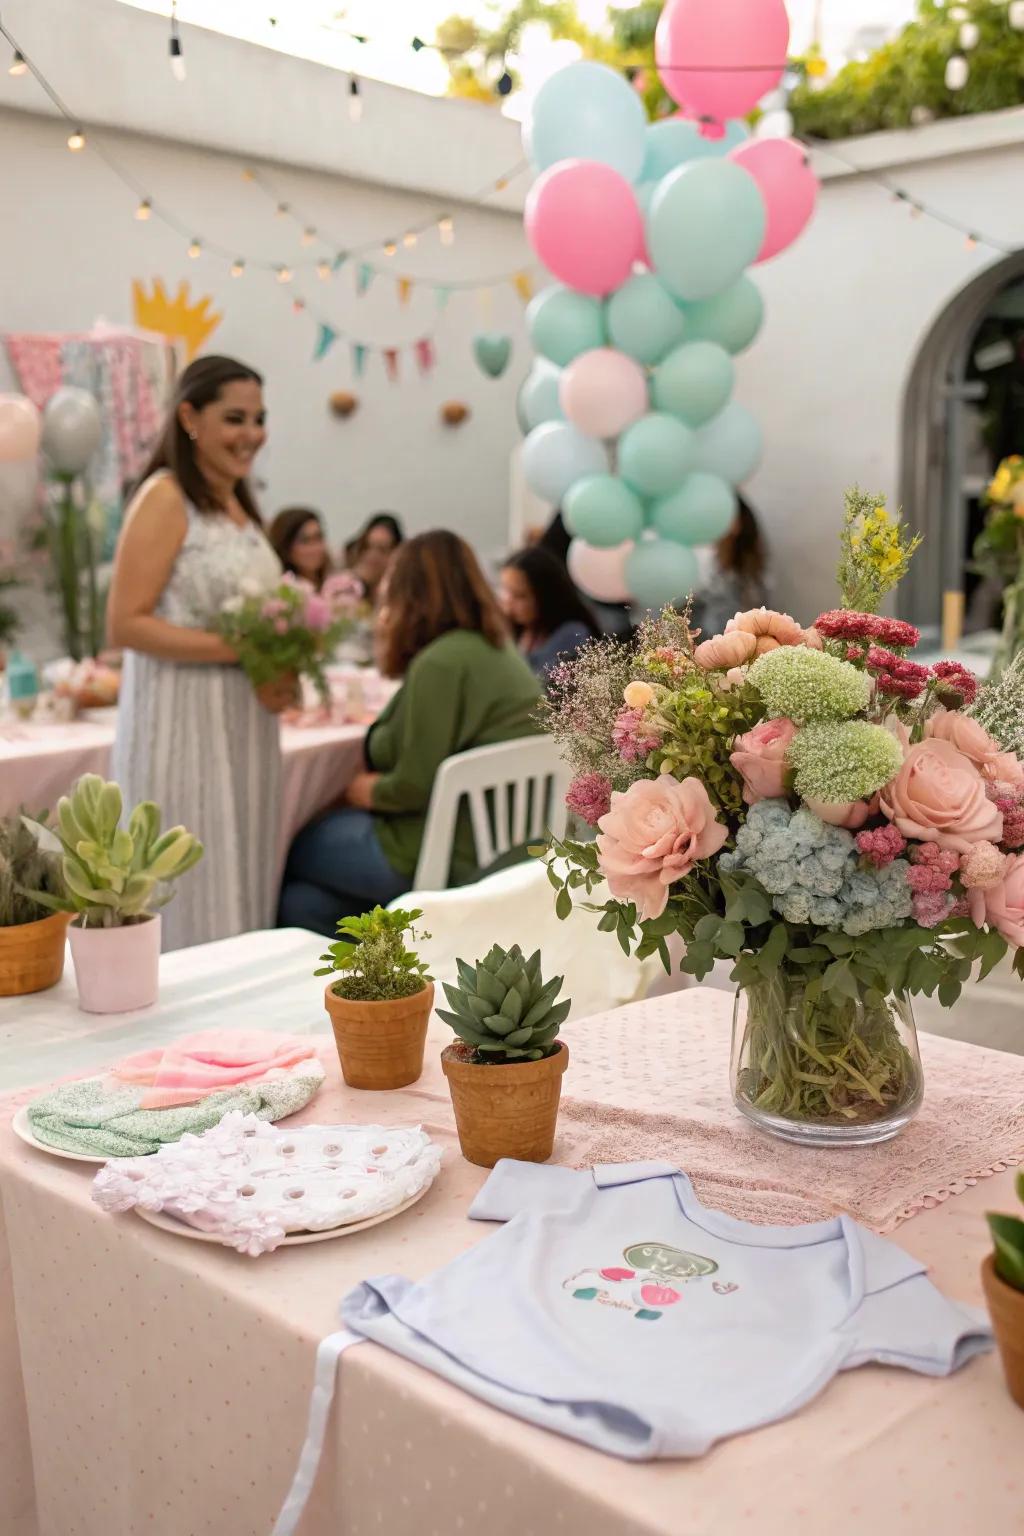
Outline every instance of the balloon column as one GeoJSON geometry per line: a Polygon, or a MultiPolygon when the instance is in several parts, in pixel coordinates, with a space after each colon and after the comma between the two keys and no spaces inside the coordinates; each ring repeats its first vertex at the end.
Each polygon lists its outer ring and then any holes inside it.
{"type": "Polygon", "coordinates": [[[789,37],[784,0],[667,0],[656,33],[656,65],[680,112],[649,126],[639,96],[618,73],[596,62],[576,62],[550,77],[537,93],[524,129],[525,148],[538,174],[527,200],[524,223],[532,247],[558,282],[533,298],[526,317],[537,357],[519,395],[524,475],[533,492],[561,510],[573,539],[568,565],[577,583],[594,597],[656,606],[679,599],[692,588],[698,570],[692,547],[720,539],[736,516],[736,487],[755,471],[762,451],[759,427],[750,412],[733,400],[734,356],[752,344],[763,322],[763,301],[746,268],[775,257],[797,237],[812,215],[818,187],[801,145],[784,139],[752,141],[741,118],[781,79],[789,37]]]}

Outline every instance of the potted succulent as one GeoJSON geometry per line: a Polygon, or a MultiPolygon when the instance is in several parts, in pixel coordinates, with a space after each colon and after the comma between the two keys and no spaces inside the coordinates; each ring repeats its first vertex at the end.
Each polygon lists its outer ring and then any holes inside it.
{"type": "MultiPolygon", "coordinates": [[[[1000,1349],[1009,1392],[1019,1406],[1024,1407],[1024,1221],[1020,1217],[989,1213],[988,1220],[995,1251],[987,1257],[981,1270],[986,1300],[1000,1349]]],[[[1017,1175],[1016,1187],[1019,1198],[1024,1202],[1024,1172],[1017,1175]]]]}
{"type": "Polygon", "coordinates": [[[81,1007],[88,1012],[111,1013],[144,1008],[157,1001],[161,919],[155,910],[172,896],[171,883],[201,859],[203,846],[181,825],[161,833],[161,813],[153,802],[142,802],[131,811],[126,828],[121,826],[123,803],[120,787],[94,774],[79,778],[70,795],[59,800],[56,832],[63,851],[62,872],[67,896],[56,898],[34,893],[43,906],[75,913],[68,930],[81,1007]]]}
{"type": "Polygon", "coordinates": [[[443,985],[452,1011],[439,1010],[439,1017],[451,1025],[460,1040],[442,1052],[442,1067],[449,1083],[463,1157],[477,1165],[490,1168],[502,1157],[535,1162],[547,1161],[552,1152],[563,1074],[568,1062],[568,1047],[556,1037],[571,1007],[571,1000],[554,1002],[563,984],[563,977],[544,982],[539,950],[527,959],[517,945],[506,951],[496,945],[473,967],[458,959],[459,985],[443,985]]]}
{"type": "Polygon", "coordinates": [[[19,813],[0,819],[0,996],[24,995],[53,987],[63,975],[68,914],[52,911],[42,896],[58,901],[64,893],[59,854],[45,850],[30,819],[19,813]]]}
{"type": "Polygon", "coordinates": [[[315,974],[321,976],[342,972],[340,979],[327,984],[324,1003],[331,1021],[344,1079],[350,1087],[372,1090],[398,1089],[416,1081],[422,1072],[427,1027],[435,992],[424,963],[406,945],[405,934],[416,940],[415,923],[422,915],[420,911],[386,910],[379,906],[360,916],[343,918],[337,925],[339,938],[321,958],[323,965],[315,974]]]}

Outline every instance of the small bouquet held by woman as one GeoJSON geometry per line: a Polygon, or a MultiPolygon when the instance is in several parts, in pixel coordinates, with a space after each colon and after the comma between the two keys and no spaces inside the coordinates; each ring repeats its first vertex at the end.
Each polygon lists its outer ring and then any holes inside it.
{"type": "Polygon", "coordinates": [[[288,572],[275,588],[248,587],[224,604],[217,623],[219,633],[236,654],[240,665],[256,689],[291,679],[310,678],[326,706],[329,701],[329,687],[324,668],[336,647],[354,627],[363,595],[362,584],[347,571],[328,576],[319,592],[308,582],[288,572]]]}
{"type": "Polygon", "coordinates": [[[789,616],[762,608],[734,615],[722,633],[696,644],[685,615],[669,610],[641,627],[636,643],[597,641],[555,673],[547,722],[577,774],[567,799],[571,810],[597,828],[596,842],[553,842],[547,861],[559,915],[606,884],[599,926],[642,957],[658,952],[669,967],[668,937],[679,934],[687,947],[681,968],[699,979],[726,958],[738,988],[732,1064],[734,1102],[764,1129],[800,1141],[867,1143],[895,1134],[917,1111],[923,1087],[909,995],[922,992],[952,1006],[977,962],[983,977],[1014,948],[1016,973],[1024,979],[1024,766],[1018,756],[1024,710],[1024,668],[979,695],[975,677],[953,660],[924,666],[909,657],[920,636],[912,625],[876,611],[904,574],[917,544],[878,499],[852,490],[847,497],[839,578],[843,604],[805,628],[789,616]]]}

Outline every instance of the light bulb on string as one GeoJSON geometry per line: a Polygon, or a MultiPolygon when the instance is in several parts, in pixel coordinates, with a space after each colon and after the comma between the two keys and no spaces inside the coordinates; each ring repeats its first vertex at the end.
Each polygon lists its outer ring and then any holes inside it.
{"type": "Polygon", "coordinates": [[[277,217],[282,218],[287,216],[289,212],[289,205],[285,202],[281,202],[276,205],[275,213],[277,217]]]}
{"type": "Polygon", "coordinates": [[[921,205],[915,203],[911,203],[910,210],[910,215],[914,220],[918,219],[922,216],[924,211],[921,205]]]}
{"type": "Polygon", "coordinates": [[[972,251],[976,249],[978,245],[978,238],[974,233],[970,233],[966,236],[965,243],[965,250],[972,251]]]}
{"type": "Polygon", "coordinates": [[[86,139],[83,131],[80,127],[76,127],[69,136],[67,140],[67,146],[70,151],[74,152],[78,152],[84,149],[86,144],[86,139]]]}
{"type": "Polygon", "coordinates": [[[172,0],[170,24],[170,32],[168,48],[171,73],[175,80],[180,83],[185,82],[187,71],[178,26],[176,11],[176,0],[172,0]]]}
{"type": "Polygon", "coordinates": [[[279,283],[284,284],[291,282],[292,278],[292,271],[286,266],[283,265],[276,268],[276,278],[279,283]]]}
{"type": "Polygon", "coordinates": [[[972,21],[964,21],[959,30],[959,41],[961,48],[965,51],[970,51],[976,47],[980,38],[980,27],[972,21]]]}
{"type": "Polygon", "coordinates": [[[403,235],[402,242],[403,247],[410,249],[415,247],[417,243],[417,236],[416,232],[410,230],[403,235]]]}
{"type": "Polygon", "coordinates": [[[1024,0],[1011,0],[1008,10],[1008,19],[1010,27],[1018,31],[1024,31],[1024,0]]]}
{"type": "Polygon", "coordinates": [[[331,275],[331,265],[327,260],[322,260],[317,263],[316,270],[317,277],[321,280],[325,281],[329,279],[331,275]]]}
{"type": "Polygon", "coordinates": [[[439,219],[437,227],[441,243],[447,245],[451,245],[454,240],[454,221],[451,216],[447,215],[439,219]]]}
{"type": "Polygon", "coordinates": [[[358,123],[362,120],[363,107],[358,78],[352,75],[349,86],[349,118],[352,123],[358,123]]]}
{"type": "Polygon", "coordinates": [[[300,314],[305,308],[305,301],[298,297],[293,300],[292,309],[295,314],[300,314]]]}
{"type": "Polygon", "coordinates": [[[945,84],[947,89],[951,91],[960,91],[966,86],[970,72],[968,61],[962,54],[955,54],[947,62],[945,72],[945,84]]]}
{"type": "Polygon", "coordinates": [[[152,212],[152,205],[150,199],[145,198],[140,201],[135,211],[135,218],[139,221],[146,221],[150,219],[152,212]]]}
{"type": "Polygon", "coordinates": [[[20,50],[15,49],[13,55],[8,71],[9,75],[13,77],[19,77],[25,75],[28,71],[28,64],[20,50]]]}
{"type": "Polygon", "coordinates": [[[393,240],[389,240],[384,245],[383,249],[385,256],[392,257],[397,253],[397,243],[393,240]]]}
{"type": "Polygon", "coordinates": [[[202,253],[202,247],[201,242],[197,239],[193,239],[190,243],[187,250],[187,254],[190,259],[197,259],[202,253]]]}
{"type": "Polygon", "coordinates": [[[304,229],[301,236],[301,244],[305,247],[312,245],[315,241],[317,232],[314,227],[310,226],[304,229]]]}
{"type": "Polygon", "coordinates": [[[232,263],[230,269],[230,277],[237,278],[242,276],[245,270],[245,264],[244,260],[239,258],[232,263]]]}

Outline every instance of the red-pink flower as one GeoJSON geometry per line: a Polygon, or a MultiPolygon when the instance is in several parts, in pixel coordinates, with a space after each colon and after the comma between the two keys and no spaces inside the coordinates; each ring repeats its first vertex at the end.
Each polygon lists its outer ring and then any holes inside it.
{"type": "Polygon", "coordinates": [[[580,817],[592,826],[597,825],[601,817],[607,813],[611,805],[611,785],[606,776],[596,772],[592,772],[578,777],[572,782],[566,795],[566,804],[569,810],[580,817]]]}
{"type": "Polygon", "coordinates": [[[874,829],[859,832],[855,840],[858,850],[867,860],[878,868],[885,867],[894,861],[906,848],[906,841],[894,826],[888,825],[874,829]]]}
{"type": "Polygon", "coordinates": [[[304,620],[306,627],[316,633],[324,633],[330,627],[332,620],[331,606],[325,598],[315,592],[306,596],[304,607],[304,620]]]}
{"type": "Polygon", "coordinates": [[[644,760],[660,743],[659,735],[644,720],[643,710],[626,707],[618,712],[612,729],[612,743],[622,760],[628,763],[644,760]]]}
{"type": "Polygon", "coordinates": [[[942,848],[965,853],[973,843],[984,840],[999,842],[1002,832],[1002,816],[986,795],[984,782],[974,764],[945,740],[930,738],[910,747],[900,771],[881,792],[881,810],[906,838],[936,843],[942,848]]]}
{"type": "Polygon", "coordinates": [[[796,725],[789,718],[781,717],[762,722],[736,739],[730,758],[731,764],[740,774],[744,782],[743,799],[750,806],[763,799],[781,797],[785,792],[785,781],[788,749],[797,731],[796,725]]]}
{"type": "Polygon", "coordinates": [[[600,866],[614,897],[636,904],[641,920],[654,919],[665,911],[670,885],[686,876],[697,862],[719,852],[729,833],[719,821],[703,784],[692,776],[680,782],[667,773],[655,779],[639,779],[624,793],[612,793],[610,811],[599,820],[598,853],[600,866]]]}
{"type": "Polygon", "coordinates": [[[997,931],[1013,946],[1024,947],[1024,853],[1008,855],[1003,877],[998,884],[989,889],[968,891],[969,913],[977,926],[986,924],[997,931]]]}
{"type": "Polygon", "coordinates": [[[931,668],[933,675],[941,680],[945,687],[939,693],[947,692],[958,695],[964,707],[968,707],[973,703],[978,691],[978,680],[961,662],[945,660],[935,663],[931,668]]]}

